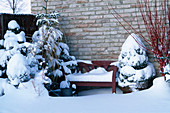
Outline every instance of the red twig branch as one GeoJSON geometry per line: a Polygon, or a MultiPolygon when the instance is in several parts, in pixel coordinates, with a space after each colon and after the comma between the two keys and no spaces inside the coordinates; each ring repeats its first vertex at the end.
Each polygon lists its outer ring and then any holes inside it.
{"type": "Polygon", "coordinates": [[[160,69],[162,73],[164,71],[163,69],[168,63],[169,65],[169,55],[170,53],[168,53],[169,49],[170,33],[170,5],[168,4],[168,0],[165,0],[162,2],[158,0],[138,0],[139,7],[139,11],[143,20],[145,26],[145,30],[146,30],[148,36],[146,37],[143,36],[139,26],[140,26],[137,16],[137,13],[136,15],[139,31],[139,32],[130,24],[114,9],[111,3],[108,4],[112,7],[110,9],[108,5],[108,9],[114,11],[110,14],[112,14],[114,18],[118,21],[119,24],[123,26],[123,27],[127,32],[127,33],[131,34],[128,30],[121,22],[119,19],[119,18],[123,20],[133,31],[133,32],[137,34],[144,39],[144,40],[150,47],[150,49],[149,49],[145,47],[139,42],[136,39],[136,41],[140,46],[153,53],[155,57],[158,61],[160,65],[160,69]],[[153,2],[155,3],[152,3],[153,2]]]}

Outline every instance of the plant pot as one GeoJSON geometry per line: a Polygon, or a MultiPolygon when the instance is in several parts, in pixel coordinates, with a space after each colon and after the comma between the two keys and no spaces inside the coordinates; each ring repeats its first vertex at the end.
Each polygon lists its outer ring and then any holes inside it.
{"type": "Polygon", "coordinates": [[[132,92],[131,88],[129,86],[123,87],[119,86],[120,89],[122,90],[123,94],[130,93],[132,92]]]}
{"type": "Polygon", "coordinates": [[[61,90],[59,89],[55,90],[53,90],[49,91],[49,96],[56,97],[60,96],[60,94],[61,90]]]}
{"type": "Polygon", "coordinates": [[[72,88],[61,88],[61,96],[72,96],[72,88]]]}
{"type": "Polygon", "coordinates": [[[123,92],[124,93],[130,93],[134,91],[135,90],[139,91],[144,90],[150,88],[153,84],[153,79],[149,79],[141,82],[135,83],[137,84],[132,87],[130,86],[123,87],[119,86],[119,87],[123,92]]]}

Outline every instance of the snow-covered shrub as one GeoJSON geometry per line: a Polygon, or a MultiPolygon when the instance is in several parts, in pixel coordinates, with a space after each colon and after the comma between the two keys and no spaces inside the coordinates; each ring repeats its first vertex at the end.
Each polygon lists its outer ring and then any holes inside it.
{"type": "Polygon", "coordinates": [[[65,80],[66,81],[62,81],[60,84],[60,88],[70,88],[70,83],[69,82],[65,80]]]}
{"type": "Polygon", "coordinates": [[[15,20],[11,20],[8,24],[8,29],[5,34],[4,37],[4,39],[6,39],[1,41],[1,46],[3,47],[0,51],[0,71],[1,69],[0,77],[7,78],[9,79],[10,83],[14,85],[18,85],[22,82],[27,81],[30,79],[31,75],[35,74],[37,70],[36,66],[37,68],[38,63],[31,52],[27,51],[27,50],[29,46],[34,46],[31,44],[24,41],[26,41],[25,37],[25,33],[22,31],[20,31],[20,27],[16,21],[15,20]],[[37,63],[32,63],[35,62],[37,63]]]}
{"type": "Polygon", "coordinates": [[[60,30],[58,25],[59,23],[58,18],[59,14],[55,12],[54,13],[48,14],[38,14],[37,16],[38,20],[37,21],[37,25],[39,26],[39,30],[34,33],[32,37],[33,43],[35,46],[33,51],[38,55],[42,55],[42,60],[39,62],[43,65],[41,65],[42,68],[47,70],[47,74],[46,75],[51,78],[52,82],[58,82],[57,78],[63,76],[63,72],[66,74],[70,74],[74,70],[77,63],[74,56],[70,56],[69,52],[69,48],[68,45],[63,42],[62,41],[63,34],[60,30]]]}
{"type": "Polygon", "coordinates": [[[30,75],[29,77],[30,74],[29,67],[27,63],[26,57],[21,54],[15,54],[9,61],[7,67],[7,72],[8,78],[11,82],[11,84],[16,85],[17,85],[22,82],[26,81],[30,79],[30,75]]]}
{"type": "Polygon", "coordinates": [[[126,40],[122,46],[121,54],[119,55],[118,62],[119,71],[118,82],[119,86],[123,87],[127,87],[127,86],[131,88],[132,90],[137,89],[141,89],[149,87],[147,83],[147,85],[144,83],[149,80],[155,76],[155,72],[154,68],[152,64],[148,62],[148,58],[146,54],[146,52],[144,48],[141,47],[145,45],[143,44],[138,36],[134,34],[131,34],[126,40]],[[142,45],[139,45],[140,44],[142,45]]]}

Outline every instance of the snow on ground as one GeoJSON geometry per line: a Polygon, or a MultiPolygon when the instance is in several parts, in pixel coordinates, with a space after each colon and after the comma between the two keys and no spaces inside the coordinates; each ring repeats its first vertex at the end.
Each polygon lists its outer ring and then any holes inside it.
{"type": "Polygon", "coordinates": [[[170,113],[170,88],[166,82],[165,82],[163,77],[161,77],[154,80],[154,84],[150,89],[142,91],[129,94],[99,94],[86,96],[74,97],[50,97],[45,95],[43,96],[34,96],[31,94],[27,93],[20,93],[12,88],[9,88],[11,92],[12,93],[8,92],[8,94],[0,97],[0,113],[170,113]]]}

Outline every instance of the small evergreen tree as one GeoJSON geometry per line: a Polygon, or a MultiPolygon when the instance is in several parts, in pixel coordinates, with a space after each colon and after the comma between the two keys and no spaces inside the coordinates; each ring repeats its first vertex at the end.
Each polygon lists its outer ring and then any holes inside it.
{"type": "Polygon", "coordinates": [[[47,70],[47,71],[46,75],[51,79],[53,83],[60,82],[59,80],[58,82],[58,78],[63,76],[63,74],[69,74],[73,72],[74,71],[77,64],[77,63],[74,56],[70,56],[69,52],[69,48],[67,44],[62,42],[63,33],[60,30],[58,25],[59,23],[58,19],[59,15],[59,13],[53,12],[54,13],[46,14],[38,14],[37,16],[38,20],[37,21],[37,25],[39,26],[39,30],[34,33],[32,39],[35,46],[34,52],[38,55],[42,54],[42,60],[40,61],[42,65],[41,64],[42,69],[47,70]]]}
{"type": "Polygon", "coordinates": [[[0,54],[0,77],[4,78],[8,78],[11,84],[16,85],[18,85],[22,82],[27,81],[30,79],[30,75],[35,74],[32,70],[36,70],[36,65],[32,66],[34,64],[29,62],[31,62],[35,60],[35,58],[30,58],[29,54],[28,56],[27,53],[27,45],[30,45],[24,41],[26,41],[25,37],[25,33],[22,31],[20,31],[20,27],[16,21],[15,20],[11,20],[8,24],[8,29],[5,34],[4,37],[5,40],[1,40],[2,43],[0,45],[1,45],[0,54]]]}
{"type": "Polygon", "coordinates": [[[152,64],[148,62],[148,57],[147,57],[145,49],[144,49],[136,42],[140,42],[144,47],[144,44],[143,44],[138,36],[134,34],[131,34],[126,40],[122,46],[122,50],[118,60],[119,64],[118,63],[119,71],[118,82],[119,86],[124,87],[130,87],[132,91],[134,91],[138,89],[144,89],[149,87],[152,83],[149,83],[153,81],[146,82],[155,76],[155,72],[154,68],[152,64]]]}

